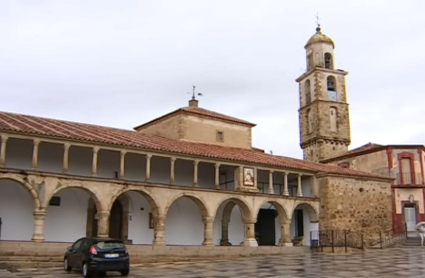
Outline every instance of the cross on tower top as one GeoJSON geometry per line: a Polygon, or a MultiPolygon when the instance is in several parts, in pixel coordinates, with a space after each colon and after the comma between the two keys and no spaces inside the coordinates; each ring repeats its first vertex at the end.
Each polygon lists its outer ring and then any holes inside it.
{"type": "Polygon", "coordinates": [[[318,13],[317,13],[315,17],[316,17],[316,20],[317,28],[320,28],[320,24],[319,20],[320,20],[318,13]]]}

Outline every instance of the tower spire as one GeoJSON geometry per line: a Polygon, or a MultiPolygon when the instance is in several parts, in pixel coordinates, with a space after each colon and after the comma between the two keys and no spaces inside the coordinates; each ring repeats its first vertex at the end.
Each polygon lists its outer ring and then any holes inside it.
{"type": "Polygon", "coordinates": [[[319,33],[321,30],[321,28],[319,20],[320,20],[318,13],[317,12],[315,18],[316,16],[316,26],[317,24],[316,31],[319,33]]]}

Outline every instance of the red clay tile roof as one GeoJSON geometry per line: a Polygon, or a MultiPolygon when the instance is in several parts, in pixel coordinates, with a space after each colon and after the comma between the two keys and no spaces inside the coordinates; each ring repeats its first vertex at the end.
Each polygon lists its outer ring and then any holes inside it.
{"type": "Polygon", "coordinates": [[[382,145],[370,142],[366,144],[351,150],[341,155],[334,157],[322,160],[321,162],[323,163],[327,163],[352,157],[375,152],[383,150],[392,148],[395,149],[416,149],[420,148],[425,150],[425,149],[424,145],[413,144],[411,145],[382,145]]]}
{"type": "Polygon", "coordinates": [[[127,147],[139,149],[142,151],[157,151],[166,152],[172,154],[179,154],[246,163],[269,166],[280,167],[289,169],[300,170],[317,173],[322,172],[352,176],[356,176],[380,178],[389,178],[384,176],[372,174],[334,166],[309,162],[297,159],[279,156],[275,156],[254,150],[219,146],[210,144],[181,141],[169,139],[155,135],[148,135],[141,132],[93,125],[38,117],[4,112],[0,112],[0,131],[14,133],[76,141],[96,143],[114,146],[127,147]]]}
{"type": "Polygon", "coordinates": [[[208,118],[221,120],[227,122],[245,125],[252,127],[256,126],[256,124],[229,116],[212,111],[203,108],[192,106],[186,106],[188,107],[183,107],[148,122],[138,126],[133,129],[138,130],[142,128],[153,124],[171,116],[181,113],[189,114],[208,118]]]}

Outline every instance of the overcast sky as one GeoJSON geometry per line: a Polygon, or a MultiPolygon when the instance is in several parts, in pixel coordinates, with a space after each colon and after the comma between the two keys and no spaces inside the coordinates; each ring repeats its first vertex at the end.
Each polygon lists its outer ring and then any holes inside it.
{"type": "Polygon", "coordinates": [[[199,98],[201,107],[257,123],[253,131],[253,142],[256,147],[281,155],[302,158],[302,151],[299,144],[298,110],[299,106],[298,85],[294,80],[305,71],[305,44],[316,28],[315,16],[318,12],[323,32],[336,42],[336,67],[350,72],[346,79],[350,106],[352,148],[371,142],[385,144],[424,144],[425,130],[423,115],[425,95],[425,0],[386,1],[370,0],[333,1],[303,0],[292,1],[274,0],[167,0],[98,0],[45,0],[0,0],[0,110],[46,117],[129,129],[186,105],[193,84],[205,95],[199,98]]]}

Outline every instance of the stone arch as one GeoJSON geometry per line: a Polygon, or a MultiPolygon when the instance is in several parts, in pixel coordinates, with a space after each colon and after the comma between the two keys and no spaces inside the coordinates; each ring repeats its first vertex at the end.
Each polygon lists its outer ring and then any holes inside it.
{"type": "Polygon", "coordinates": [[[281,223],[285,223],[287,220],[291,219],[290,215],[288,215],[288,212],[286,208],[281,204],[276,201],[265,200],[256,208],[254,216],[257,216],[262,206],[268,203],[274,206],[274,208],[278,211],[278,215],[281,221],[281,223]]]}
{"type": "Polygon", "coordinates": [[[318,221],[318,212],[314,206],[309,203],[305,202],[299,202],[301,203],[296,203],[293,209],[291,215],[291,219],[294,212],[297,208],[301,206],[304,208],[305,208],[309,215],[311,224],[312,223],[317,223],[318,221]]]}
{"type": "MultiPolygon", "coordinates": [[[[121,205],[122,209],[121,221],[121,240],[128,240],[128,213],[130,202],[129,198],[125,194],[121,194],[118,198],[114,199],[119,201],[121,205]]],[[[87,211],[87,215],[86,236],[97,236],[97,223],[94,222],[96,212],[98,211],[93,198],[89,198],[88,202],[87,211]]]]}
{"type": "Polygon", "coordinates": [[[204,218],[211,217],[211,216],[205,202],[202,198],[191,193],[185,193],[187,192],[178,194],[177,195],[170,199],[168,203],[164,209],[164,215],[167,216],[169,208],[174,204],[174,202],[183,197],[186,197],[192,200],[197,206],[200,210],[201,214],[201,217],[204,218]]]}
{"type": "MultiPolygon", "coordinates": [[[[226,198],[218,202],[218,206],[216,208],[214,214],[214,216],[215,218],[221,205],[225,202],[232,202],[237,205],[241,208],[243,213],[243,217],[246,219],[252,219],[253,217],[252,211],[248,204],[243,200],[237,197],[229,197],[231,198],[226,198]]],[[[230,208],[233,209],[234,206],[230,208]]]]}
{"type": "MultiPolygon", "coordinates": [[[[116,199],[118,199],[122,196],[125,196],[124,193],[132,191],[137,193],[143,196],[148,202],[151,207],[152,213],[155,217],[159,215],[161,211],[160,210],[159,202],[156,199],[156,198],[147,191],[141,188],[126,188],[122,190],[121,190],[114,195],[111,199],[107,206],[106,210],[109,211],[111,210],[112,206],[116,199]]],[[[128,202],[130,201],[129,200],[127,196],[126,197],[128,202]]]]}
{"type": "Polygon", "coordinates": [[[23,186],[31,196],[31,197],[33,201],[34,209],[41,209],[41,203],[38,192],[26,181],[24,179],[16,178],[18,177],[1,176],[0,178],[0,182],[2,180],[8,180],[13,181],[23,186]]]}
{"type": "Polygon", "coordinates": [[[75,188],[77,189],[81,189],[90,195],[90,196],[93,200],[94,204],[95,204],[98,211],[102,211],[103,209],[102,203],[100,201],[94,192],[89,188],[83,186],[79,184],[66,184],[64,185],[59,187],[55,189],[49,194],[48,194],[44,204],[43,203],[43,207],[47,209],[51,198],[56,194],[61,191],[67,189],[75,188]]]}

